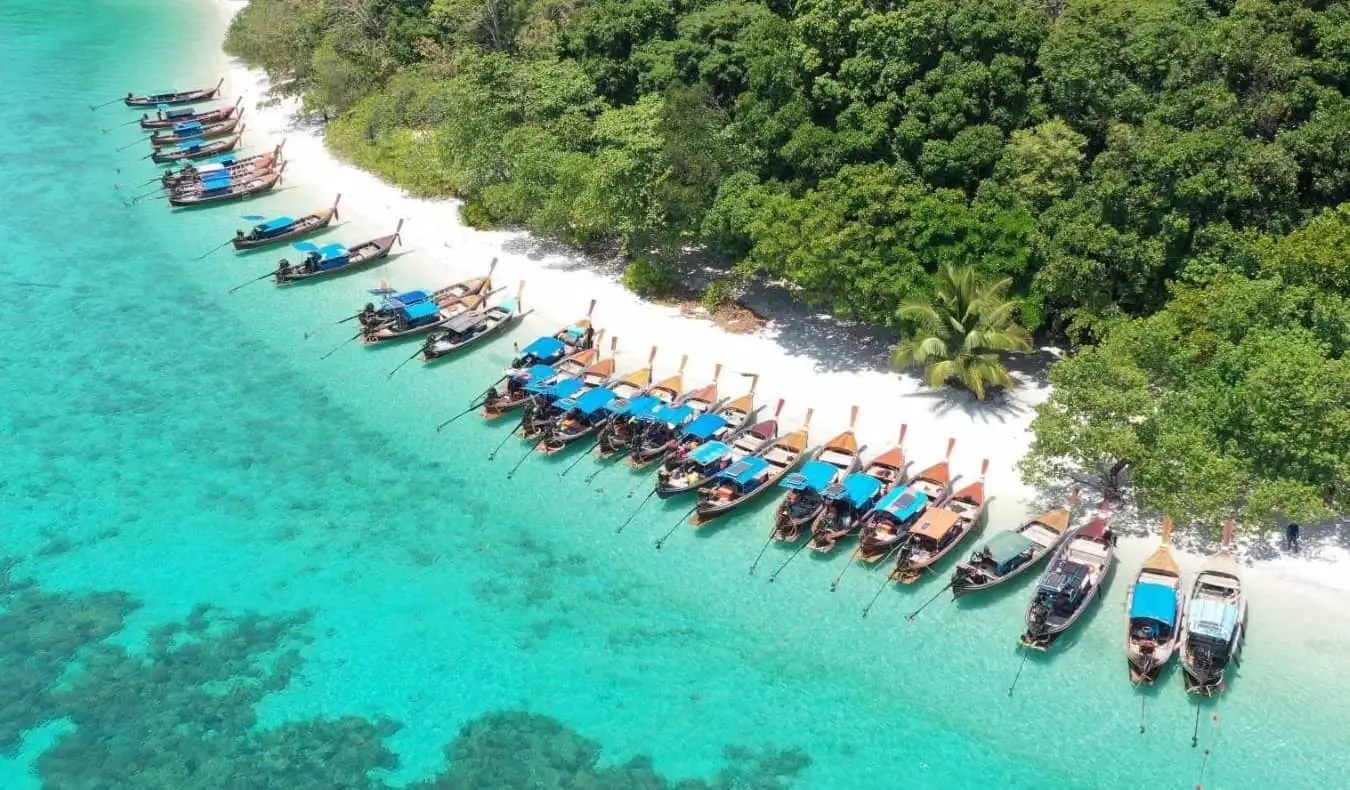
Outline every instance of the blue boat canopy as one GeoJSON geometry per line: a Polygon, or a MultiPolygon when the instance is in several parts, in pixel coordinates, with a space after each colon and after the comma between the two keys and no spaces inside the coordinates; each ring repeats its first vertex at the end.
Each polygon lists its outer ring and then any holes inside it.
{"type": "Polygon", "coordinates": [[[429,294],[421,290],[414,290],[390,296],[384,300],[384,306],[388,309],[398,309],[410,305],[429,300],[429,294]]]}
{"type": "Polygon", "coordinates": [[[1134,589],[1129,615],[1130,619],[1145,619],[1154,620],[1171,628],[1175,627],[1177,615],[1176,606],[1176,592],[1174,588],[1156,583],[1138,583],[1134,589]]]}
{"type": "Polygon", "coordinates": [[[283,216],[267,220],[256,227],[260,233],[268,233],[283,230],[295,222],[293,218],[287,216],[283,216]]]}
{"type": "Polygon", "coordinates": [[[616,393],[607,388],[599,387],[588,391],[579,397],[576,402],[576,407],[585,415],[589,416],[600,410],[617,397],[616,393]]]}
{"type": "Polygon", "coordinates": [[[335,243],[320,247],[317,251],[324,260],[331,260],[345,257],[349,254],[345,246],[339,243],[335,243]]]}
{"type": "Polygon", "coordinates": [[[738,461],[719,473],[719,477],[730,480],[738,484],[744,484],[752,480],[769,466],[763,458],[752,456],[738,461]]]}
{"type": "Polygon", "coordinates": [[[200,131],[202,129],[202,125],[200,121],[192,121],[188,122],[174,124],[173,129],[176,133],[191,133],[200,131]]]}
{"type": "Polygon", "coordinates": [[[627,415],[639,417],[649,416],[664,403],[658,398],[651,395],[640,395],[628,400],[618,400],[608,404],[607,409],[616,415],[627,415]]]}
{"type": "Polygon", "coordinates": [[[178,149],[182,151],[189,151],[198,149],[203,145],[203,141],[199,140],[190,140],[182,143],[178,145],[178,149]]]}
{"type": "Polygon", "coordinates": [[[425,301],[403,306],[400,311],[408,321],[418,321],[431,318],[439,314],[439,305],[432,301],[425,301]]]}
{"type": "Polygon", "coordinates": [[[166,104],[158,104],[156,108],[164,112],[165,117],[169,119],[190,116],[196,113],[195,108],[191,107],[174,108],[166,104]]]}
{"type": "Polygon", "coordinates": [[[668,424],[674,426],[680,425],[688,421],[695,413],[692,407],[687,405],[673,406],[667,405],[658,410],[655,416],[655,421],[668,424]]]}
{"type": "Polygon", "coordinates": [[[724,418],[716,414],[703,414],[687,425],[684,430],[682,435],[687,438],[708,439],[729,424],[724,418]]]}
{"type": "Polygon", "coordinates": [[[573,339],[579,339],[585,334],[585,330],[583,327],[574,325],[575,326],[569,326],[566,330],[566,334],[573,339]]]}
{"type": "Polygon", "coordinates": [[[534,365],[516,375],[517,379],[528,382],[527,389],[531,386],[541,383],[556,375],[556,371],[553,367],[546,365],[534,365]]]}
{"type": "Polygon", "coordinates": [[[208,174],[202,177],[202,186],[205,191],[210,191],[228,188],[231,184],[231,179],[228,172],[221,171],[208,174]]]}
{"type": "Polygon", "coordinates": [[[855,473],[848,476],[841,485],[831,487],[830,497],[837,500],[842,499],[847,501],[855,508],[863,507],[880,491],[882,484],[877,478],[861,473],[855,473]]]}
{"type": "Polygon", "coordinates": [[[523,349],[522,355],[531,355],[537,358],[544,359],[556,357],[564,351],[565,345],[555,337],[541,337],[531,343],[523,349]]]}
{"type": "Polygon", "coordinates": [[[579,378],[571,378],[546,384],[546,379],[535,380],[526,385],[527,391],[551,396],[560,399],[569,398],[579,392],[584,386],[584,382],[579,378]]]}
{"type": "Polygon", "coordinates": [[[885,496],[877,505],[877,509],[885,511],[902,521],[912,516],[928,504],[928,496],[924,491],[907,488],[899,488],[885,496]]]}
{"type": "Polygon", "coordinates": [[[800,472],[787,475],[780,485],[791,490],[809,490],[819,493],[824,491],[829,485],[839,470],[837,466],[821,461],[813,460],[806,463],[800,472]]]}
{"type": "Polygon", "coordinates": [[[1236,629],[1238,612],[1236,607],[1221,601],[1209,599],[1192,600],[1188,616],[1188,629],[1191,633],[1200,635],[1224,642],[1230,641],[1236,629]]]}
{"type": "Polygon", "coordinates": [[[700,465],[707,465],[719,460],[728,454],[731,449],[727,444],[717,441],[709,441],[699,446],[689,453],[687,458],[700,465]]]}
{"type": "Polygon", "coordinates": [[[209,159],[207,164],[215,164],[224,166],[228,166],[236,163],[237,159],[236,155],[231,153],[209,159]]]}

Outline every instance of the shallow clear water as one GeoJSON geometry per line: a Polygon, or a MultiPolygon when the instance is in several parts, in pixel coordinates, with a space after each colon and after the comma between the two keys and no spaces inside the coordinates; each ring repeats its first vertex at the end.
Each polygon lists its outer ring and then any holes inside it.
{"type": "MultiPolygon", "coordinates": [[[[525,449],[512,441],[494,463],[484,457],[507,428],[464,419],[439,435],[432,429],[492,380],[511,353],[504,341],[438,368],[385,374],[413,350],[348,348],[318,359],[350,335],[330,322],[353,311],[380,277],[400,283],[396,259],[377,271],[283,292],[261,283],[227,297],[226,290],[268,268],[274,256],[193,258],[243,224],[240,213],[306,212],[292,189],[240,207],[173,215],[153,201],[128,209],[114,187],[154,176],[141,146],[112,151],[136,136],[120,105],[90,113],[87,105],[134,90],[213,82],[207,4],[130,0],[84,4],[13,0],[0,5],[0,66],[11,95],[0,107],[0,240],[9,331],[0,343],[1,556],[15,558],[0,606],[0,679],[25,691],[0,702],[0,786],[236,787],[241,776],[278,775],[278,786],[339,786],[337,776],[303,771],[306,756],[348,769],[345,782],[411,783],[447,770],[443,750],[465,724],[502,709],[549,716],[600,745],[603,767],[646,755],[665,779],[702,778],[729,787],[774,780],[802,787],[1192,787],[1202,776],[1206,787],[1323,787],[1347,770],[1344,663],[1350,632],[1314,605],[1267,617],[1257,600],[1247,658],[1228,697],[1200,710],[1199,747],[1190,745],[1195,711],[1174,672],[1147,700],[1147,732],[1139,733],[1140,698],[1128,685],[1120,647],[1121,605],[1130,570],[1118,568],[1108,598],[1054,655],[1030,660],[1010,698],[1026,583],[983,600],[932,606],[911,624],[903,616],[941,587],[937,580],[886,593],[870,618],[858,617],[878,577],[851,570],[835,594],[827,589],[843,558],[799,557],[773,585],[764,579],[788,554],[772,549],[759,575],[745,573],[767,530],[768,502],[707,532],[679,531],[660,553],[651,544],[684,510],[653,504],[620,536],[613,531],[648,488],[624,469],[607,469],[586,485],[589,461],[559,481],[568,457],[528,460],[510,481],[504,474],[525,449]],[[174,770],[129,772],[122,738],[168,762],[174,770]],[[397,755],[397,765],[374,758],[381,742],[397,755]],[[758,765],[744,749],[767,750],[758,765]]],[[[524,763],[553,741],[511,719],[492,730],[524,763]]],[[[478,786],[568,786],[565,773],[536,771],[528,781],[502,773],[478,786]]],[[[576,767],[556,754],[539,758],[557,771],[576,767]]]]}

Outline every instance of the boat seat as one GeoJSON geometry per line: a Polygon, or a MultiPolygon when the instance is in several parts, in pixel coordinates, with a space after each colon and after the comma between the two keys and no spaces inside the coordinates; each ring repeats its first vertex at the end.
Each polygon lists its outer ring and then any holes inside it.
{"type": "Polygon", "coordinates": [[[776,447],[763,457],[766,461],[772,464],[780,466],[792,462],[798,455],[781,447],[776,447]]]}
{"type": "Polygon", "coordinates": [[[835,450],[824,450],[817,459],[832,465],[844,468],[851,466],[854,461],[854,456],[835,450]]]}
{"type": "Polygon", "coordinates": [[[1180,580],[1175,576],[1165,575],[1147,571],[1143,571],[1138,578],[1138,583],[1146,583],[1175,588],[1178,584],[1180,580]]]}
{"type": "Polygon", "coordinates": [[[1053,530],[1038,523],[1036,523],[1026,529],[1021,531],[1021,534],[1029,540],[1042,546],[1049,546],[1054,544],[1060,537],[1060,533],[1053,530]]]}

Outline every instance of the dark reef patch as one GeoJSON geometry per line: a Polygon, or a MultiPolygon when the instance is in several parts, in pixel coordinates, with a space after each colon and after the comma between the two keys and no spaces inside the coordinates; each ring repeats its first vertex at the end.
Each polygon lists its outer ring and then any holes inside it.
{"type": "MultiPolygon", "coordinates": [[[[0,709],[0,754],[14,755],[26,731],[61,719],[72,725],[37,759],[36,768],[45,788],[78,790],[113,787],[137,790],[232,787],[306,789],[387,788],[373,773],[398,767],[398,758],[384,743],[403,725],[389,718],[318,718],[265,730],[257,727],[256,708],[263,698],[285,688],[299,671],[310,618],[308,613],[275,616],[230,613],[205,605],[194,608],[184,620],[151,629],[144,649],[132,650],[110,641],[140,604],[125,593],[64,594],[44,591],[33,580],[14,578],[14,560],[0,561],[0,709]]],[[[810,764],[810,757],[797,750],[726,748],[726,765],[713,780],[671,781],[656,773],[649,758],[638,756],[618,766],[600,767],[601,746],[552,718],[524,711],[500,711],[469,721],[445,750],[449,767],[441,774],[411,786],[417,790],[465,790],[481,788],[541,788],[717,790],[777,790],[788,787],[810,764]]]]}

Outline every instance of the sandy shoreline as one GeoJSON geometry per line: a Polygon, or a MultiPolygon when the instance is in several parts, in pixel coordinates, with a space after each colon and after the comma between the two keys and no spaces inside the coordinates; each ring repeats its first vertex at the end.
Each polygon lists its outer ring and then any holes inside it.
{"type": "MultiPolygon", "coordinates": [[[[784,424],[794,426],[813,408],[812,439],[822,441],[845,427],[852,404],[861,407],[856,432],[870,455],[892,446],[901,423],[909,425],[906,446],[913,472],[939,460],[949,436],[957,439],[951,470],[967,483],[978,474],[981,459],[989,458],[990,530],[1012,526],[1030,514],[1058,504],[1059,492],[1041,492],[1023,483],[1015,465],[1029,446],[1035,407],[1048,396],[1048,385],[1033,375],[1014,374],[1021,383],[999,406],[981,405],[963,393],[930,392],[915,376],[884,370],[885,345],[860,346],[802,308],[788,320],[774,319],[759,333],[732,335],[707,321],[681,315],[679,309],[643,301],[583,256],[520,231],[480,231],[461,224],[456,201],[416,198],[336,158],[325,148],[320,129],[295,125],[296,101],[286,100],[266,107],[266,75],[219,55],[226,68],[225,98],[245,97],[250,150],[260,150],[285,137],[287,210],[303,213],[326,205],[340,191],[343,224],[328,237],[352,242],[389,232],[402,217],[405,250],[379,274],[396,287],[440,286],[483,272],[496,257],[495,284],[514,290],[518,281],[526,282],[524,302],[533,312],[512,335],[522,343],[577,318],[595,298],[595,324],[619,339],[619,369],[641,368],[652,345],[659,346],[655,375],[669,375],[687,353],[686,384],[694,387],[712,376],[714,364],[722,364],[724,394],[739,394],[743,372],[760,374],[758,402],[771,409],[779,398],[785,399],[784,424]]],[[[1350,553],[1331,540],[1308,535],[1302,556],[1282,555],[1276,537],[1247,539],[1247,553],[1255,557],[1253,579],[1263,590],[1350,599],[1350,553]]],[[[1153,536],[1122,539],[1120,571],[1130,576],[1156,543],[1153,536]]],[[[239,0],[211,0],[220,13],[221,31],[246,3],[239,0]]],[[[354,304],[365,300],[366,283],[355,277],[348,281],[354,304]]],[[[1117,516],[1142,535],[1146,526],[1129,510],[1117,516]]],[[[1190,572],[1204,560],[1199,554],[1184,554],[1183,565],[1190,572]]]]}

